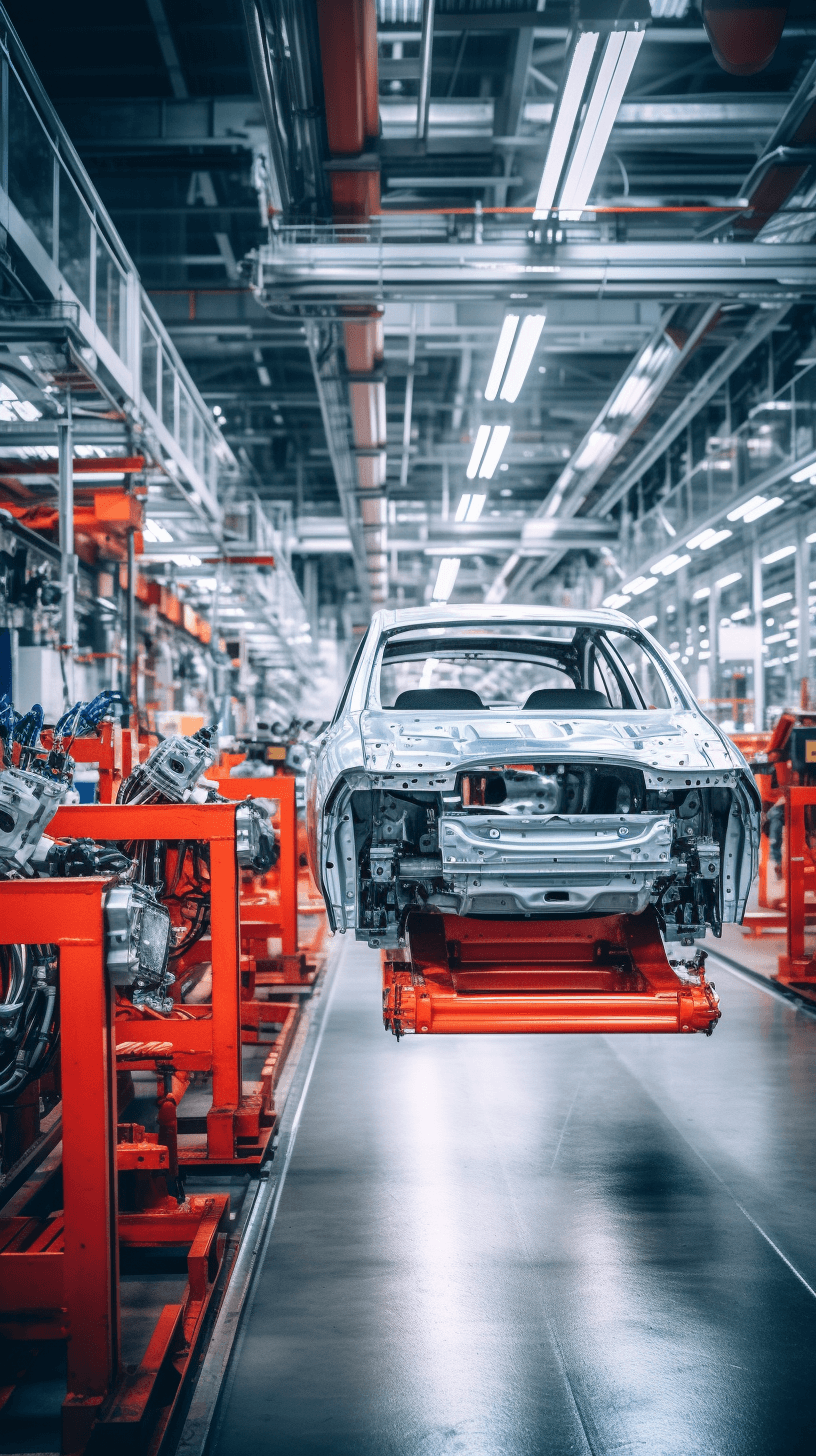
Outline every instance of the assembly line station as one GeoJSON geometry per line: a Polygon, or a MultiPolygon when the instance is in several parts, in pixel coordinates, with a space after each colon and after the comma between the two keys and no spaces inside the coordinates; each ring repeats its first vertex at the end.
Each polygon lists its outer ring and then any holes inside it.
{"type": "Polygon", "coordinates": [[[0,5],[0,1456],[803,1456],[816,1450],[816,11],[812,0],[127,0],[7,1],[0,5]]]}

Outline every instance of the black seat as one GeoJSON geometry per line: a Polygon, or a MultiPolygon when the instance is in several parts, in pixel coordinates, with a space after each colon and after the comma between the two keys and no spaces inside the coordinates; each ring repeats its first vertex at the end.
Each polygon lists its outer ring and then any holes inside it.
{"type": "Polygon", "coordinates": [[[484,706],[478,694],[472,690],[448,688],[407,690],[399,694],[394,704],[395,710],[412,709],[443,712],[450,711],[483,710],[484,706]]]}
{"type": "Polygon", "coordinates": [[[575,711],[601,709],[610,709],[610,703],[601,691],[576,688],[572,689],[543,689],[532,692],[524,704],[524,710],[538,710],[575,711]]]}

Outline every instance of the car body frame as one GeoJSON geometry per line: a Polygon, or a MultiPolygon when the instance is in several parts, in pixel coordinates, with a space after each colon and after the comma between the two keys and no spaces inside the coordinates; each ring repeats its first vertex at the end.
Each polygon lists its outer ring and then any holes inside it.
{"type": "Polygon", "coordinates": [[[412,909],[511,921],[641,913],[653,904],[665,939],[688,944],[726,921],[741,922],[759,854],[759,798],[750,769],[732,740],[704,714],[671,659],[635,621],[616,611],[479,605],[378,612],[361,642],[331,724],[314,747],[307,785],[308,844],[312,872],[325,900],[330,926],[384,949],[404,944],[406,920],[412,909]],[[506,696],[486,702],[472,688],[433,686],[434,676],[503,686],[506,696]]]}

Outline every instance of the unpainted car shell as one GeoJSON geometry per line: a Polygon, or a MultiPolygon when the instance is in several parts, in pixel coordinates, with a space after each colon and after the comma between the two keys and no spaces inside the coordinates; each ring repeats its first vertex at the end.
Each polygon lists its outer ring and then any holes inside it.
{"type": "Polygon", "coordinates": [[[567,758],[573,763],[626,765],[642,771],[646,789],[729,788],[735,804],[729,819],[722,868],[721,920],[741,922],[758,861],[760,800],[750,769],[733,741],[701,711],[685,681],[658,643],[629,617],[610,610],[583,611],[548,608],[482,605],[377,612],[364,638],[335,719],[315,746],[307,779],[307,826],[310,864],[333,930],[357,929],[357,860],[346,791],[388,790],[444,793],[453,791],[460,773],[492,761],[508,765],[567,758]],[[671,706],[668,710],[505,711],[423,712],[367,706],[372,675],[384,638],[397,629],[502,623],[601,627],[633,630],[648,643],[661,669],[671,706]]]}

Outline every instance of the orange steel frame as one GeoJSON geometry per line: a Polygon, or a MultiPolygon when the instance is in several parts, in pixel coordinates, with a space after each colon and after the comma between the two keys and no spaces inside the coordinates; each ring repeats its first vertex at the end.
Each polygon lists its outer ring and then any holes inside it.
{"type": "Polygon", "coordinates": [[[272,819],[278,835],[279,858],[274,870],[265,876],[256,877],[256,885],[241,895],[241,938],[254,943],[262,942],[265,957],[267,937],[274,934],[280,935],[283,956],[296,955],[298,948],[298,854],[296,784],[295,776],[283,774],[254,778],[216,777],[213,769],[204,782],[213,782],[222,796],[238,802],[253,797],[275,800],[280,807],[272,819]]]}
{"type": "MultiPolygon", "coordinates": [[[[116,1018],[116,1046],[125,1047],[130,1067],[151,1071],[158,1062],[171,1063],[177,1073],[204,1072],[212,1075],[212,1107],[206,1118],[206,1141],[202,1147],[178,1149],[181,1165],[250,1165],[263,1159],[275,1122],[271,1101],[273,1078],[264,1068],[261,1093],[242,1095],[242,1022],[248,1013],[242,1001],[238,898],[239,875],[235,849],[235,806],[231,804],[197,805],[72,805],[60,809],[48,829],[55,838],[87,837],[107,841],[200,841],[210,845],[210,939],[205,948],[212,965],[212,1003],[181,1006],[167,1017],[144,1016],[130,1006],[116,1018]],[[136,1055],[140,1046],[144,1048],[143,1059],[136,1055]]],[[[278,1004],[263,1008],[269,1020],[277,1020],[288,1008],[278,1004]]]]}
{"type": "Polygon", "coordinates": [[[816,955],[806,948],[806,926],[816,918],[816,901],[807,899],[808,890],[812,893],[816,858],[816,847],[809,845],[805,809],[812,809],[816,821],[816,786],[801,787],[788,786],[784,788],[785,809],[784,861],[786,885],[786,922],[787,944],[785,953],[779,956],[778,977],[779,982],[816,995],[816,955]]]}
{"type": "Polygon", "coordinates": [[[408,1032],[425,1033],[710,1032],[720,1016],[716,996],[701,972],[692,982],[677,975],[668,960],[652,909],[639,916],[616,916],[557,921],[486,921],[447,915],[419,915],[408,922],[409,950],[382,952],[384,1022],[397,1036],[408,1032]]]}
{"type": "MultiPolygon", "coordinates": [[[[183,1374],[192,1358],[225,1246],[229,1201],[226,1195],[189,1199],[181,1206],[166,1198],[158,1208],[119,1214],[117,1163],[133,1168],[133,1142],[117,1143],[116,1089],[113,1002],[105,967],[104,894],[109,881],[93,878],[0,883],[0,922],[4,944],[54,943],[59,946],[62,1080],[62,1215],[48,1219],[17,1215],[0,1219],[0,1335],[11,1341],[66,1340],[67,1392],[62,1411],[62,1451],[68,1456],[84,1451],[92,1434],[102,1436],[104,1450],[123,1443],[130,1452],[145,1449],[159,1422],[169,1419],[183,1374]],[[119,1278],[119,1244],[134,1248],[188,1246],[188,1286],[180,1304],[165,1305],[138,1368],[122,1371],[119,1278]]],[[[164,1150],[153,1146],[153,1168],[167,1167],[164,1150]]],[[[150,1143],[142,1143],[142,1159],[150,1162],[150,1143]]]]}
{"type": "MultiPolygon", "coordinates": [[[[110,804],[114,802],[120,783],[147,754],[149,746],[140,740],[138,730],[134,728],[122,728],[118,722],[104,722],[98,735],[73,739],[69,755],[78,763],[99,765],[98,799],[100,803],[110,804]]],[[[43,746],[49,750],[53,744],[53,730],[47,729],[40,734],[43,746]]]]}

